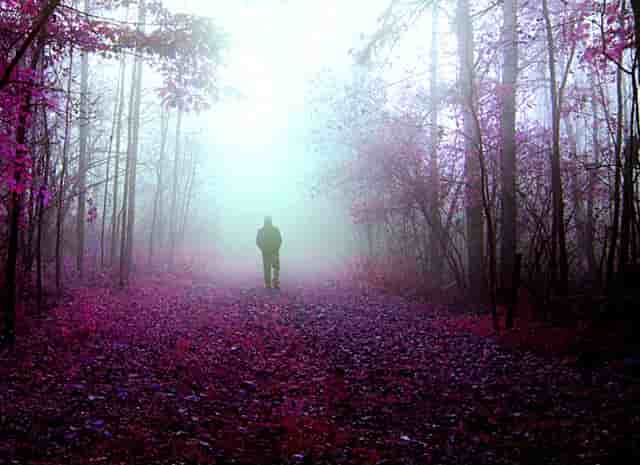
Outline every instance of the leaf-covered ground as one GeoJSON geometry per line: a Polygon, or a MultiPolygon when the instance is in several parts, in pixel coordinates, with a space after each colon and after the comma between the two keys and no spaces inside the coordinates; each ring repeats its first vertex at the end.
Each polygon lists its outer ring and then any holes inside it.
{"type": "Polygon", "coordinates": [[[416,305],[370,290],[301,286],[276,293],[245,285],[217,287],[214,283],[164,279],[142,283],[127,291],[107,288],[75,290],[64,303],[42,315],[22,318],[21,337],[15,352],[0,352],[0,464],[289,464],[298,463],[355,464],[573,464],[638,463],[640,422],[639,385],[604,367],[579,369],[554,359],[500,349],[492,340],[461,330],[454,317],[435,306],[416,305]]]}

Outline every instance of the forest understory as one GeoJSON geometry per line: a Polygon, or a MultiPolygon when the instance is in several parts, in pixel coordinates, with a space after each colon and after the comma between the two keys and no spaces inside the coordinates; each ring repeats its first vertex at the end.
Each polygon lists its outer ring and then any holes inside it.
{"type": "Polygon", "coordinates": [[[69,289],[61,302],[42,312],[26,311],[18,318],[16,347],[0,354],[0,464],[350,464],[584,464],[635,463],[640,457],[639,381],[618,359],[587,363],[558,350],[544,352],[513,338],[523,327],[497,337],[485,335],[486,316],[471,316],[443,305],[414,303],[369,287],[334,282],[290,283],[281,291],[267,291],[248,281],[232,283],[190,276],[159,276],[140,280],[126,291],[109,285],[69,289]]]}

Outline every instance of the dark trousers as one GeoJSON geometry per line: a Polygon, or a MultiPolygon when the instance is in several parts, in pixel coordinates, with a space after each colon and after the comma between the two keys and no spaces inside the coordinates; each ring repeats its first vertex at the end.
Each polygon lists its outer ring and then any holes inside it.
{"type": "Polygon", "coordinates": [[[263,262],[264,278],[265,286],[268,287],[274,286],[277,287],[279,286],[279,279],[280,265],[279,252],[277,251],[273,253],[263,253],[263,262]],[[273,270],[273,282],[272,279],[272,268],[273,270]]]}

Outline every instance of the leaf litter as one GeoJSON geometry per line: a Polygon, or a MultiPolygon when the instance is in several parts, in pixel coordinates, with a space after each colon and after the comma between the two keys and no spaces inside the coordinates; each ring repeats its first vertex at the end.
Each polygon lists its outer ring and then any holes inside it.
{"type": "Polygon", "coordinates": [[[257,289],[199,283],[189,287],[177,281],[150,280],[126,291],[103,288],[77,290],[70,301],[52,310],[51,317],[38,324],[26,320],[21,323],[30,336],[21,338],[15,350],[0,355],[0,464],[134,463],[155,464],[284,464],[307,463],[336,464],[574,464],[621,463],[640,458],[638,385],[603,366],[586,374],[557,359],[502,348],[493,338],[476,335],[457,325],[455,316],[435,306],[415,305],[372,290],[311,286],[273,294],[257,289]]]}

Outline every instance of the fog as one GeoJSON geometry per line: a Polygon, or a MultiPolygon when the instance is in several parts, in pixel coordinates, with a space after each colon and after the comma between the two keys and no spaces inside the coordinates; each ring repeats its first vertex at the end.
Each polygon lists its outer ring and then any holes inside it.
{"type": "Polygon", "coordinates": [[[229,44],[224,53],[224,62],[220,77],[223,90],[220,100],[207,113],[187,116],[185,123],[203,146],[200,150],[199,176],[202,184],[194,200],[194,212],[203,227],[193,227],[185,239],[187,252],[190,243],[207,256],[213,251],[217,268],[258,273],[261,269],[259,252],[255,245],[256,233],[266,215],[271,215],[284,236],[281,256],[283,279],[290,273],[325,271],[339,266],[361,252],[360,235],[352,224],[347,201],[337,193],[325,192],[318,196],[313,193],[327,161],[339,157],[341,148],[317,150],[313,138],[313,83],[321,72],[328,69],[349,79],[353,60],[347,51],[361,40],[360,33],[375,26],[375,19],[387,2],[382,1],[350,2],[226,2],[225,6],[204,1],[169,3],[173,9],[212,17],[228,35],[229,44]]]}

